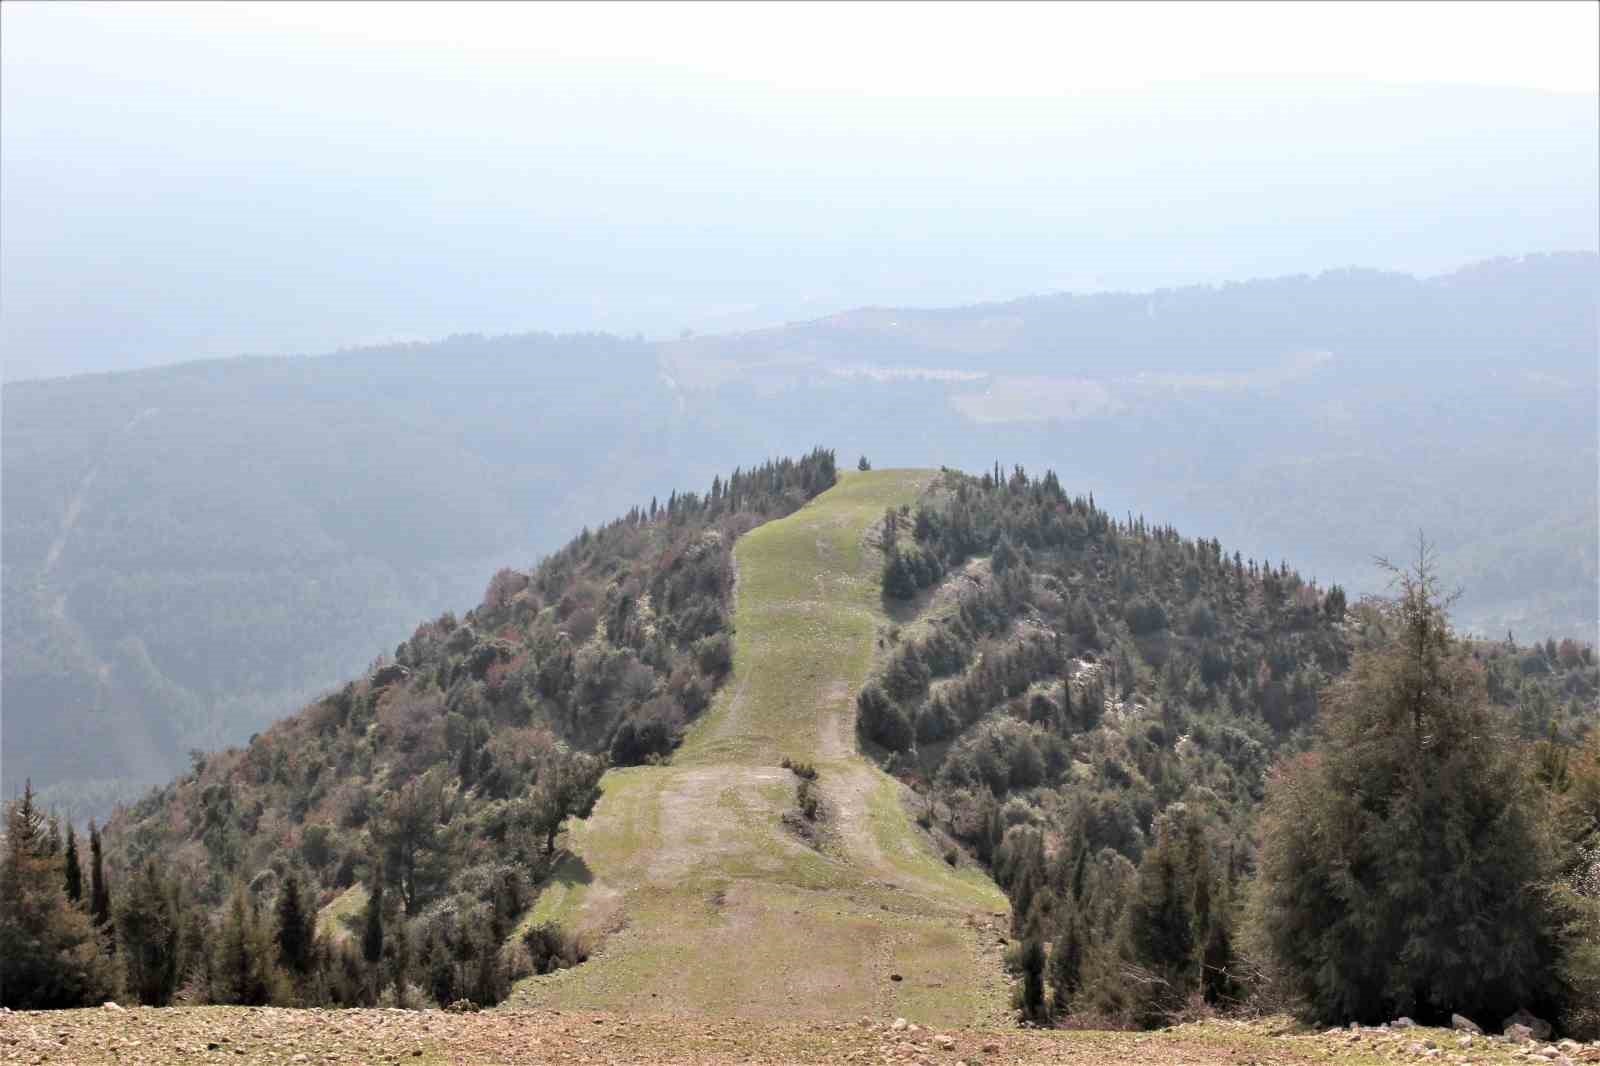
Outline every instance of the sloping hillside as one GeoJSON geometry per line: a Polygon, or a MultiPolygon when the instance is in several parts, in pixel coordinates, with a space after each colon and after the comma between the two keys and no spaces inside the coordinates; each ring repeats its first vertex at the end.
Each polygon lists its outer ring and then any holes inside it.
{"type": "Polygon", "coordinates": [[[30,777],[48,800],[85,818],[183,770],[187,750],[238,743],[406,638],[417,618],[472,606],[487,572],[552,549],[573,529],[605,521],[665,486],[708,484],[728,455],[794,454],[828,439],[849,463],[863,451],[881,466],[931,463],[981,470],[999,456],[1095,488],[1108,511],[1209,532],[1256,558],[1293,557],[1308,574],[1341,580],[1354,594],[1382,588],[1370,557],[1401,552],[1419,526],[1441,546],[1446,576],[1465,587],[1457,621],[1487,636],[1594,638],[1600,580],[1596,551],[1596,256],[1557,255],[1498,261],[1434,279],[1362,270],[1145,293],[1056,294],[1001,304],[931,310],[865,308],[781,329],[653,344],[596,336],[464,337],[300,359],[241,359],[4,386],[3,448],[5,782],[30,777]]]}
{"type": "Polygon", "coordinates": [[[646,766],[608,773],[596,812],[572,833],[575,856],[534,908],[532,921],[551,920],[605,942],[598,954],[576,969],[526,980],[514,993],[512,1004],[730,1014],[768,1019],[897,1014],[936,1024],[997,1023],[1007,1007],[996,944],[1007,923],[1005,899],[978,870],[949,868],[914,831],[901,803],[901,786],[860,758],[854,744],[854,697],[867,675],[884,616],[879,583],[883,557],[868,535],[886,509],[911,504],[934,475],[927,471],[855,472],[796,514],[753,530],[738,542],[734,670],[711,712],[695,725],[669,766],[646,766]],[[820,797],[815,819],[803,814],[797,792],[803,783],[820,797]],[[780,763],[814,766],[814,785],[780,763]]]}

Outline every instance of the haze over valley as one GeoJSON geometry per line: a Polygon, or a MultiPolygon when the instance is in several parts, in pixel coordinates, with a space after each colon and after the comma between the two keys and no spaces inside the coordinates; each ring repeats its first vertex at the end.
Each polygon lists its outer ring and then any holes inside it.
{"type": "Polygon", "coordinates": [[[841,1062],[1522,1064],[1600,1062],[1600,3],[693,4],[7,3],[0,33],[0,1060],[31,1062],[313,1061],[746,1063],[841,1062]]]}

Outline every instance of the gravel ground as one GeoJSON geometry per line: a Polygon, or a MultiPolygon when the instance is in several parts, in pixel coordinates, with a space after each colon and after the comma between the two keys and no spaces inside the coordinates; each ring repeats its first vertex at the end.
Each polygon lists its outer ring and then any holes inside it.
{"type": "Polygon", "coordinates": [[[1432,1029],[1307,1032],[1281,1019],[1250,1022],[1211,1021],[1150,1033],[1065,1031],[930,1029],[896,1020],[863,1019],[850,1023],[770,1024],[697,1017],[543,1010],[501,1010],[459,1015],[435,1010],[309,1010],[266,1008],[106,1008],[57,1012],[0,1012],[0,1062],[111,1064],[241,1063],[454,1064],[616,1063],[751,1064],[806,1063],[916,1064],[1036,1064],[1069,1062],[1079,1066],[1174,1064],[1421,1063],[1459,1064],[1600,1062],[1600,1045],[1549,1046],[1514,1046],[1479,1037],[1463,1046],[1458,1034],[1432,1029]]]}

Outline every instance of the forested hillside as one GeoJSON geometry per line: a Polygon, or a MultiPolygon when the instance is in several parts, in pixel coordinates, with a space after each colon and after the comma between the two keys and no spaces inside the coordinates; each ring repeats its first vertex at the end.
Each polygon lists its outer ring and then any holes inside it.
{"type": "MultiPolygon", "coordinates": [[[[1460,1009],[1491,1021],[1530,1006],[1579,1034],[1599,1031],[1600,968],[1589,949],[1600,932],[1600,669],[1591,645],[1570,639],[1525,645],[1455,638],[1426,546],[1394,596],[1367,600],[1131,514],[1118,520],[1058,479],[997,467],[981,476],[892,471],[877,485],[930,487],[849,535],[850,554],[881,561],[882,618],[843,606],[862,581],[801,581],[816,604],[764,603],[762,649],[793,676],[783,693],[736,694],[708,748],[775,751],[775,736],[830,736],[831,761],[787,763],[801,820],[816,823],[807,861],[852,869],[864,840],[892,895],[932,883],[930,846],[962,877],[981,866],[1009,896],[1015,942],[1007,953],[1020,1017],[1040,1023],[1154,1026],[1210,1009],[1289,1007],[1317,1020],[1441,1019],[1460,1009]],[[823,607],[877,648],[877,674],[853,697],[862,748],[912,790],[908,812],[852,769],[832,715],[792,710],[849,696],[805,689],[814,670],[776,635],[834,646],[823,607]],[[755,735],[728,734],[740,707],[755,735]],[[890,828],[913,817],[926,836],[890,828]],[[796,614],[818,634],[791,633],[796,614]]],[[[530,571],[499,570],[474,610],[426,622],[366,674],[235,749],[192,755],[193,769],[78,840],[28,795],[8,808],[0,929],[8,1005],[71,1005],[121,991],[146,1003],[497,1003],[516,978],[581,963],[590,942],[528,910],[557,868],[582,871],[585,841],[610,849],[600,907],[634,880],[648,902],[665,890],[615,859],[638,847],[640,790],[620,787],[604,827],[588,825],[563,860],[562,827],[594,810],[605,767],[666,761],[735,666],[731,622],[736,538],[834,485],[834,453],[821,450],[714,479],[707,494],[669,494],[577,538],[530,571]]],[[[779,545],[827,561],[842,553],[817,533],[848,503],[836,503],[779,545]]],[[[697,809],[703,837],[735,810],[718,799],[697,809]]],[[[653,782],[698,782],[707,766],[657,768],[653,782]]],[[[766,796],[774,767],[755,766],[738,779],[766,796]]],[[[703,882],[666,873],[669,889],[699,900],[703,882]]],[[[765,556],[764,588],[790,588],[765,556]]]]}
{"type": "Polygon", "coordinates": [[[373,1003],[382,988],[404,1001],[409,983],[442,1005],[460,998],[496,1003],[516,977],[575,960],[579,947],[543,927],[507,941],[557,859],[557,839],[565,819],[589,814],[603,769],[667,756],[726,676],[731,660],[732,545],[739,535],[765,520],[787,514],[835,482],[834,455],[819,449],[799,460],[776,461],[716,478],[705,495],[672,493],[574,540],[529,572],[504,569],[494,575],[477,609],[424,623],[371,671],[234,749],[192,755],[193,769],[91,831],[91,854],[84,857],[29,798],[8,829],[10,884],[35,901],[24,918],[9,909],[3,917],[4,1003],[14,1006],[66,1006],[112,994],[119,965],[139,1001],[373,1003]],[[118,965],[83,944],[82,912],[114,943],[118,965]],[[60,900],[61,882],[48,875],[19,878],[21,868],[50,869],[77,887],[60,900]]]}
{"type": "MultiPolygon", "coordinates": [[[[1020,1005],[1028,1016],[1104,1024],[1161,1024],[1191,1009],[1191,998],[1224,1008],[1275,994],[1262,944],[1246,945],[1247,899],[1263,847],[1283,849],[1290,824],[1263,831],[1261,812],[1276,765],[1281,775],[1335,725],[1319,704],[1339,698],[1352,662],[1404,636],[1406,619],[1383,601],[1357,602],[1338,585],[1320,586],[1284,563],[1246,559],[1214,539],[1189,539],[1136,517],[1113,519],[1089,497],[1069,495],[1052,472],[1039,479],[997,469],[979,478],[948,472],[918,507],[884,515],[885,591],[914,620],[890,634],[879,676],[860,694],[858,723],[864,743],[922,792],[921,821],[985,866],[1010,895],[1018,944],[1011,962],[1025,977],[1020,1005]]],[[[1563,860],[1583,880],[1599,840],[1600,670],[1591,645],[1571,639],[1523,647],[1507,642],[1446,642],[1466,678],[1447,697],[1454,713],[1479,715],[1471,729],[1505,762],[1474,771],[1507,797],[1537,778],[1549,792],[1539,809],[1571,810],[1563,860]]],[[[1414,986],[1395,992],[1367,965],[1358,1000],[1308,981],[1317,1017],[1374,1021],[1407,1014],[1556,1005],[1560,993],[1537,981],[1518,992],[1442,990],[1430,956],[1414,986]]],[[[1460,820],[1467,839],[1504,831],[1473,823],[1483,799],[1443,788],[1417,835],[1432,837],[1440,820],[1460,820]]],[[[1469,912],[1532,953],[1540,904],[1520,896],[1521,910],[1489,919],[1489,903],[1469,912]]],[[[1373,692],[1358,698],[1369,742],[1383,731],[1373,692]]],[[[1541,838],[1530,830],[1509,849],[1536,868],[1541,838]]],[[[1478,856],[1466,876],[1492,881],[1502,856],[1478,856]]],[[[1462,966],[1488,968],[1495,953],[1472,942],[1462,966]]],[[[1300,930],[1293,941],[1306,958],[1318,959],[1314,933],[1300,930]]],[[[1386,857],[1395,873],[1376,875],[1395,893],[1402,864],[1398,848],[1386,857]]],[[[1470,936],[1447,918],[1436,946],[1470,936]]],[[[1316,845],[1302,842],[1284,861],[1306,864],[1316,845]]],[[[1450,913],[1445,897],[1407,909],[1450,913]]],[[[1401,759],[1417,769],[1429,756],[1414,749],[1401,759]]],[[[1556,968],[1547,955],[1533,967],[1547,979],[1556,968]]]]}
{"type": "Polygon", "coordinates": [[[1597,598],[1596,295],[1600,258],[1550,255],[1490,263],[1435,279],[1360,270],[1141,294],[1060,295],[949,310],[868,309],[770,331],[651,344],[601,337],[464,338],[302,359],[243,359],[3,387],[5,782],[31,775],[45,799],[86,816],[182,769],[187,750],[236,743],[405,638],[417,617],[472,605],[486,572],[555,548],[566,531],[605,520],[667,484],[707,484],[729,455],[796,453],[820,438],[889,466],[932,462],[980,470],[1000,455],[1095,489],[1110,513],[1144,512],[1152,523],[1209,530],[1250,556],[1297,559],[1304,575],[1342,582],[1353,597],[1383,587],[1370,557],[1401,554],[1419,527],[1439,545],[1441,573],[1464,588],[1456,623],[1487,638],[1595,640],[1597,598]]]}
{"type": "Polygon", "coordinates": [[[4,419],[5,781],[31,776],[47,798],[64,800],[82,817],[180,770],[189,750],[236,743],[394,645],[423,616],[474,604],[487,572],[556,547],[562,534],[621,512],[671,479],[670,398],[645,347],[611,338],[528,336],[342,354],[314,360],[251,359],[188,365],[128,374],[6,385],[4,419]]]}

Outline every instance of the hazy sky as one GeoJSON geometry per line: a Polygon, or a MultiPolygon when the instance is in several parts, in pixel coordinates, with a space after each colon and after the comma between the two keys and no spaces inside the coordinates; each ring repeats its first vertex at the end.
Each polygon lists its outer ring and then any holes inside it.
{"type": "Polygon", "coordinates": [[[0,9],[0,347],[7,379],[251,352],[310,351],[391,338],[531,329],[604,329],[653,335],[770,323],[867,303],[955,303],[1060,288],[1139,288],[1356,265],[1435,272],[1481,257],[1596,245],[1600,3],[955,5],[41,4],[9,0],[0,9]]]}

